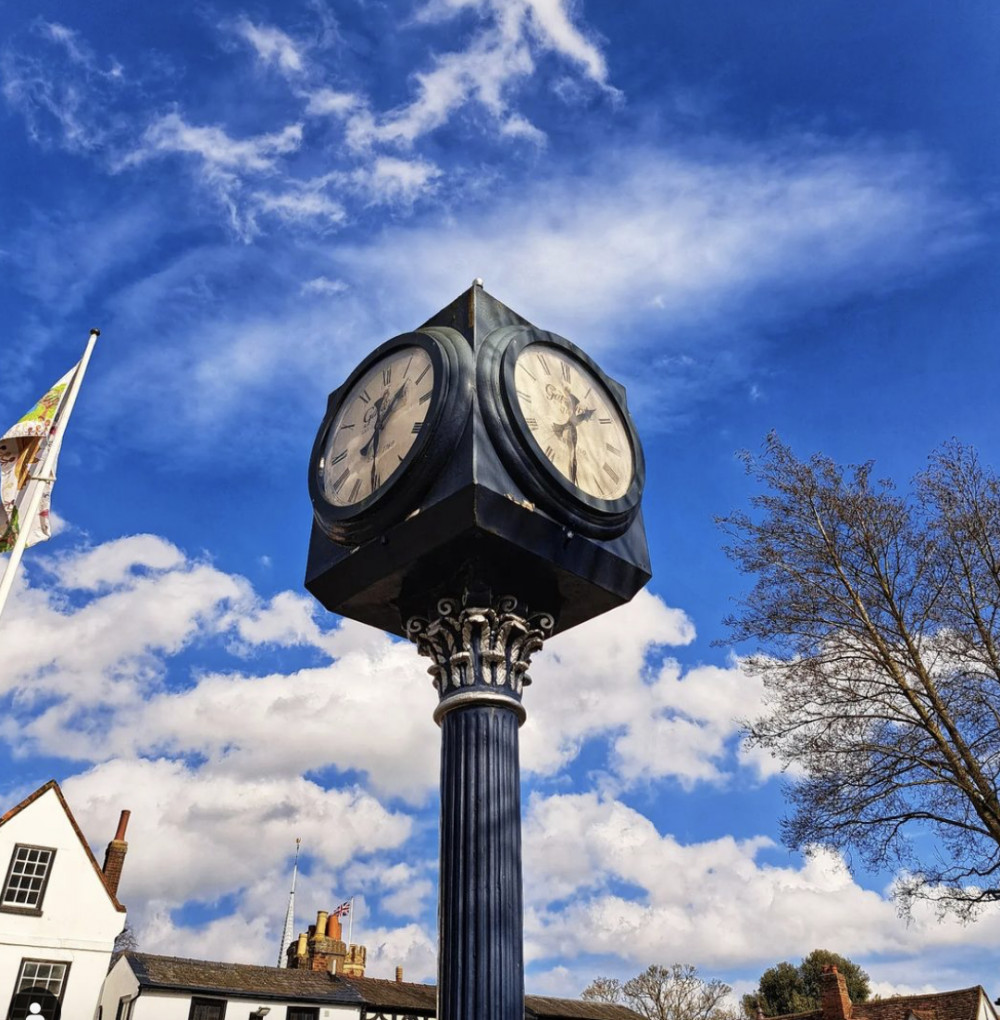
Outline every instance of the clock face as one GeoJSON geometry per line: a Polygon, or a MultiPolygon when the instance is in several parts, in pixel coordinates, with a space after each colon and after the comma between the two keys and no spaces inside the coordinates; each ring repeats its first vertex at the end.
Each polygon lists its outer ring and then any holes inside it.
{"type": "Polygon", "coordinates": [[[616,403],[604,386],[584,364],[567,351],[547,344],[533,343],[521,349],[515,361],[514,382],[519,409],[536,443],[554,469],[582,493],[597,499],[609,501],[619,499],[628,492],[635,472],[635,463],[628,430],[616,403]]]}
{"type": "Polygon", "coordinates": [[[322,495],[334,507],[349,507],[360,503],[383,487],[400,467],[424,426],[435,384],[432,361],[426,350],[416,345],[396,348],[375,363],[356,381],[340,404],[327,433],[321,458],[318,463],[322,495]]]}

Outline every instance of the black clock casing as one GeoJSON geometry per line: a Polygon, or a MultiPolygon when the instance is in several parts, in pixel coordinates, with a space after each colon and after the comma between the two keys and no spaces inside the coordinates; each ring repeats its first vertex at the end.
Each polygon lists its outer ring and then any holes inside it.
{"type": "MultiPolygon", "coordinates": [[[[626,409],[624,389],[601,373],[599,378],[623,409],[635,455],[636,481],[621,500],[589,504],[583,493],[561,490],[552,472],[537,460],[509,417],[498,370],[513,335],[518,342],[570,343],[537,328],[476,284],[416,330],[416,335],[448,331],[450,345],[459,336],[466,349],[454,364],[457,389],[441,398],[439,420],[425,447],[416,450],[397,481],[377,492],[371,506],[354,507],[348,515],[316,505],[306,573],[306,588],[330,610],[405,637],[404,620],[430,611],[440,597],[456,595],[466,588],[488,585],[498,595],[506,593],[554,616],[558,633],[630,600],[651,576],[641,510],[642,452],[626,409]],[[345,531],[341,515],[351,518],[345,531]]],[[[378,352],[374,352],[331,397],[324,428],[328,425],[338,397],[378,352]]],[[[578,348],[572,348],[590,368],[600,371],[578,348]]]]}

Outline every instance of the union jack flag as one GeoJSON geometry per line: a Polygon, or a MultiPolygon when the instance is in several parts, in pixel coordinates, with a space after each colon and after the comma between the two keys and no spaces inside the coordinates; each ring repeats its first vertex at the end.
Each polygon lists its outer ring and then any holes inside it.
{"type": "Polygon", "coordinates": [[[351,901],[345,901],[335,908],[332,912],[332,916],[342,917],[349,914],[351,910],[351,901]]]}

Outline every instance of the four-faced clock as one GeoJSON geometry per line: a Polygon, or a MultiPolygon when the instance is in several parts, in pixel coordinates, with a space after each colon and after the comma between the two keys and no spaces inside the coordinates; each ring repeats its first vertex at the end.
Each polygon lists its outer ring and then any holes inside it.
{"type": "Polygon", "coordinates": [[[431,481],[465,425],[471,406],[472,378],[471,355],[466,340],[452,328],[432,327],[396,337],[382,345],[360,364],[341,387],[331,395],[327,414],[317,435],[310,464],[310,491],[317,523],[330,538],[342,544],[353,544],[375,536],[412,509],[413,502],[431,481]]]}

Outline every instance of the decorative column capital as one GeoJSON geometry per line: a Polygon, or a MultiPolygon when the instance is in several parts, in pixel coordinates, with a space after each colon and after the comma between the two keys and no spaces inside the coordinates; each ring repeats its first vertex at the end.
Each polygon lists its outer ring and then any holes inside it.
{"type": "Polygon", "coordinates": [[[448,597],[438,600],[435,615],[410,617],[405,624],[407,635],[416,645],[420,654],[432,659],[434,664],[428,670],[441,698],[433,716],[438,723],[450,709],[472,703],[494,702],[512,708],[523,723],[526,714],[520,702],[523,687],[532,682],[527,674],[532,654],[541,648],[554,626],[554,617],[545,613],[532,613],[514,596],[491,597],[486,593],[473,593],[467,590],[460,599],[448,597]]]}

